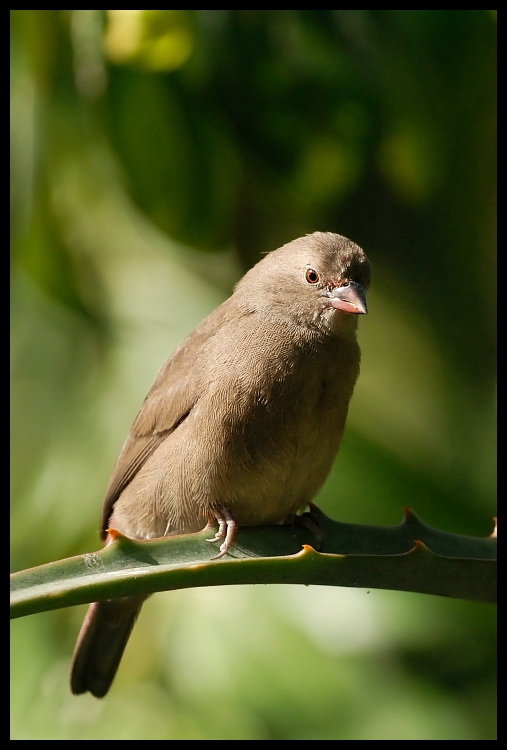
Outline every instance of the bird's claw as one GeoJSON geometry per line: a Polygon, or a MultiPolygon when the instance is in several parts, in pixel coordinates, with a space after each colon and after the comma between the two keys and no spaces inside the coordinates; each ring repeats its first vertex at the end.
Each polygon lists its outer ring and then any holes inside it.
{"type": "Polygon", "coordinates": [[[224,540],[220,547],[220,552],[211,559],[216,560],[226,555],[230,548],[233,542],[237,527],[237,525],[228,509],[224,507],[212,510],[210,516],[217,520],[219,527],[214,537],[206,541],[213,542],[224,540]]]}

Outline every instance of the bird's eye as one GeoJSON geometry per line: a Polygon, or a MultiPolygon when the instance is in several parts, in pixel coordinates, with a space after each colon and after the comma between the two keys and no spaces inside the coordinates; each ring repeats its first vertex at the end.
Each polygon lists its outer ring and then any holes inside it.
{"type": "Polygon", "coordinates": [[[308,283],[312,284],[316,284],[319,280],[320,279],[319,275],[317,271],[309,267],[306,271],[305,278],[308,283]]]}

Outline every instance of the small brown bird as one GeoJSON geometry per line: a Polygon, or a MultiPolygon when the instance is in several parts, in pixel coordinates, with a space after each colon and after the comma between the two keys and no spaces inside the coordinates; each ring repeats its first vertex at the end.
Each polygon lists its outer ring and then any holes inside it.
{"type": "MultiPolygon", "coordinates": [[[[367,313],[365,294],[370,282],[370,264],[360,246],[337,234],[316,232],[289,243],[267,255],[240,280],[231,297],[206,318],[163,365],[142,406],[112,472],[102,512],[101,537],[106,540],[109,527],[137,540],[200,531],[211,517],[220,525],[214,540],[221,542],[218,558],[228,553],[237,525],[262,525],[282,523],[289,515],[302,511],[323,483],[336,455],[345,425],[349,402],[359,373],[360,351],[356,340],[357,314],[367,313]]],[[[109,689],[145,597],[139,596],[91,604],[76,644],[71,675],[71,689],[76,695],[87,691],[102,698],[109,689]]]]}

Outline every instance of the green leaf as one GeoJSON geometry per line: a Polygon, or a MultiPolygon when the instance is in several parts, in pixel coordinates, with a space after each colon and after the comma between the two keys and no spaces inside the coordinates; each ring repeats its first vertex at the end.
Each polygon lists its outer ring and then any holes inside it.
{"type": "Polygon", "coordinates": [[[106,599],[192,587],[243,584],[293,583],[402,590],[486,602],[496,602],[496,537],[477,538],[447,533],[429,527],[407,509],[402,524],[392,527],[368,526],[334,522],[313,506],[312,513],[301,517],[311,527],[317,523],[322,535],[321,551],[317,552],[311,545],[316,545],[314,530],[303,525],[240,528],[230,551],[224,559],[214,560],[215,549],[208,544],[209,527],[198,533],[147,541],[134,541],[112,531],[114,541],[101,551],[69,558],[11,575],[11,617],[19,617],[38,612],[106,599]]]}

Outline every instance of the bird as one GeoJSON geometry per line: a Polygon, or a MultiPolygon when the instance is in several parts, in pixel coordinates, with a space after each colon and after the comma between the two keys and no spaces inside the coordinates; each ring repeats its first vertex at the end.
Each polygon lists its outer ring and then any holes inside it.
{"type": "MultiPolygon", "coordinates": [[[[276,525],[305,510],[325,480],[338,451],[353,390],[359,374],[360,351],[357,339],[358,315],[367,313],[366,294],[371,278],[370,262],[361,247],[345,237],[331,232],[314,232],[294,240],[267,254],[240,279],[231,296],[201,323],[164,362],[140,409],[114,467],[103,503],[100,537],[108,543],[113,537],[111,529],[137,541],[200,531],[211,520],[218,521],[218,530],[211,542],[219,546],[215,560],[228,555],[238,526],[276,525]]],[[[106,695],[114,679],[126,645],[146,595],[91,603],[76,643],[71,670],[71,692],[77,695],[88,691],[98,699],[106,695]]]]}

